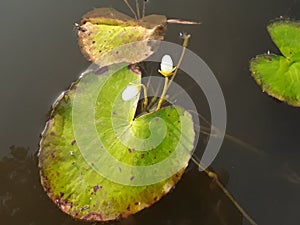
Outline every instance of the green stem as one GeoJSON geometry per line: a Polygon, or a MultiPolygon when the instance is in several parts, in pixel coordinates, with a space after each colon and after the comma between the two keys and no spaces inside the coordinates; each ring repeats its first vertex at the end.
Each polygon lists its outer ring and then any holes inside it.
{"type": "Polygon", "coordinates": [[[170,82],[167,81],[169,81],[168,77],[165,76],[165,82],[163,91],[157,106],[157,109],[155,110],[159,110],[160,109],[162,104],[163,104],[164,98],[169,88],[177,73],[181,64],[186,51],[186,49],[188,45],[189,40],[191,36],[192,35],[186,34],[188,35],[184,35],[183,48],[181,55],[175,70],[171,78],[170,82]]]}
{"type": "Polygon", "coordinates": [[[190,34],[186,34],[188,35],[184,35],[183,48],[182,53],[181,51],[181,55],[175,70],[168,85],[167,90],[168,90],[177,73],[181,64],[186,51],[187,45],[188,47],[189,40],[191,36],[190,34]]]}
{"type": "Polygon", "coordinates": [[[144,98],[145,99],[143,105],[144,103],[144,108],[146,109],[148,105],[149,100],[148,102],[147,91],[147,89],[145,85],[143,84],[141,84],[142,88],[143,88],[144,98]]]}
{"type": "Polygon", "coordinates": [[[156,111],[157,110],[158,110],[160,109],[162,104],[163,104],[164,98],[166,94],[168,87],[168,80],[169,82],[168,77],[165,77],[165,82],[163,91],[158,103],[156,111]]]}

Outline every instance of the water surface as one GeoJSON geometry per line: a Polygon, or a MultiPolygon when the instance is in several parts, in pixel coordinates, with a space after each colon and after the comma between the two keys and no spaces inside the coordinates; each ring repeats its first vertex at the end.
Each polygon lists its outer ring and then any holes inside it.
{"type": "MultiPolygon", "coordinates": [[[[220,153],[212,166],[217,171],[221,171],[229,189],[241,204],[259,224],[286,225],[298,225],[300,220],[300,183],[290,175],[295,172],[299,177],[300,169],[299,165],[300,155],[298,140],[299,136],[300,110],[277,101],[263,93],[250,76],[247,63],[252,56],[269,51],[279,53],[265,30],[268,22],[280,16],[300,19],[300,2],[296,0],[209,1],[205,0],[152,0],[148,5],[148,13],[165,14],[170,18],[178,18],[202,21],[202,26],[169,25],[166,41],[181,43],[177,33],[184,31],[191,33],[192,37],[189,48],[205,60],[215,74],[223,90],[228,110],[228,133],[232,134],[263,151],[263,157],[229,141],[225,142],[220,153]]],[[[0,87],[1,117],[0,154],[0,175],[2,182],[0,189],[0,213],[3,224],[33,225],[44,224],[83,224],[62,213],[48,198],[40,186],[35,154],[38,148],[39,135],[42,130],[51,105],[58,95],[70,85],[89,64],[80,53],[73,24],[79,21],[82,14],[95,7],[109,6],[130,13],[121,0],[108,1],[94,0],[63,1],[27,0],[1,0],[0,5],[1,35],[0,40],[0,68],[1,80],[0,87]]],[[[191,169],[173,191],[157,204],[126,220],[115,224],[246,224],[228,201],[219,192],[204,175],[191,169]]],[[[188,85],[192,85],[190,81],[178,77],[178,82],[188,85]]],[[[192,89],[192,95],[198,96],[197,90],[192,89]]],[[[203,114],[208,116],[208,109],[203,109],[203,114]]]]}

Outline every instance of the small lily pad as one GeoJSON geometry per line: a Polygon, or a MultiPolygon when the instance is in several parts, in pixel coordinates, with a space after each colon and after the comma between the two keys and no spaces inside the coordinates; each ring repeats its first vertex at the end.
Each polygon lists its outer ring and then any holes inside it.
{"type": "MultiPolygon", "coordinates": [[[[172,161],[164,167],[164,171],[172,170],[172,166],[177,164],[182,165],[178,170],[159,182],[146,185],[140,185],[134,182],[146,174],[137,174],[130,176],[117,167],[113,164],[108,167],[106,172],[119,175],[120,179],[125,181],[117,182],[107,178],[110,174],[102,174],[96,169],[105,155],[95,148],[102,148],[119,161],[130,166],[150,167],[164,161],[177,150],[190,153],[193,149],[195,134],[191,115],[183,109],[177,106],[171,106],[134,118],[139,96],[135,91],[127,91],[141,83],[141,75],[138,68],[131,66],[126,66],[113,73],[113,65],[107,68],[97,71],[87,72],[60,97],[55,104],[49,120],[47,122],[40,141],[39,164],[42,185],[50,198],[61,210],[77,219],[93,221],[105,221],[118,219],[135,213],[155,203],[173,187],[180,179],[189,160],[189,156],[172,161]],[[134,137],[145,138],[151,136],[151,121],[155,122],[157,117],[165,121],[165,138],[151,149],[139,149],[134,137]],[[92,113],[97,136],[93,138],[89,125],[89,109],[92,93],[100,89],[95,89],[95,84],[102,88],[97,96],[92,113]],[[82,103],[84,107],[75,112],[77,98],[78,93],[84,96],[82,103]],[[86,152],[82,151],[82,139],[79,135],[91,139],[83,148],[87,148],[86,152]],[[129,148],[119,138],[118,132],[125,134],[124,140],[133,147],[129,148]],[[73,122],[81,115],[82,124],[76,127],[73,122]],[[94,139],[101,140],[101,145],[93,146],[94,139]],[[129,136],[129,131],[133,133],[135,137],[129,136]],[[115,122],[118,128],[112,127],[115,122]],[[184,135],[179,131],[184,130],[184,135]]],[[[159,175],[162,171],[153,169],[153,176],[159,175]]],[[[154,129],[159,133],[162,129],[154,129]]]]}
{"type": "Polygon", "coordinates": [[[167,18],[162,15],[152,15],[146,16],[140,20],[136,20],[112,8],[97,8],[84,15],[78,30],[79,45],[80,44],[82,53],[87,57],[87,59],[102,66],[120,62],[135,63],[142,61],[153,53],[156,46],[152,46],[149,40],[163,40],[166,30],[167,18]],[[137,46],[133,49],[131,48],[127,51],[124,50],[115,52],[114,57],[102,57],[109,52],[112,54],[111,50],[132,42],[134,42],[137,46]],[[99,60],[100,57],[103,60],[99,60]]]}
{"type": "Polygon", "coordinates": [[[268,54],[260,55],[250,61],[250,69],[254,78],[264,91],[270,95],[293,106],[300,107],[300,22],[287,20],[282,20],[271,23],[268,27],[268,30],[272,39],[283,55],[281,56],[273,54],[268,54]]]}

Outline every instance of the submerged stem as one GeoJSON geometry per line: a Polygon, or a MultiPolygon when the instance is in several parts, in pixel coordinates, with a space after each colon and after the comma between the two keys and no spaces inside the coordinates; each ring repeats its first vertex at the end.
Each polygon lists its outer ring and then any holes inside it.
{"type": "Polygon", "coordinates": [[[201,161],[196,159],[198,158],[195,156],[192,157],[193,162],[197,165],[199,169],[203,170],[207,175],[215,181],[217,185],[225,195],[234,205],[237,209],[248,222],[252,225],[258,225],[238,203],[235,199],[229,192],[225,187],[220,181],[217,175],[213,172],[209,170],[204,168],[200,162],[201,161]]]}

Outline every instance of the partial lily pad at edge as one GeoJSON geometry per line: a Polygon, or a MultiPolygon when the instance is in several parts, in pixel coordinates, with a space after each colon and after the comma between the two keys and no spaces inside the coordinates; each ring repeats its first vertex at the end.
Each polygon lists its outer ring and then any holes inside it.
{"type": "Polygon", "coordinates": [[[300,22],[298,21],[284,20],[278,20],[280,21],[275,21],[269,24],[267,28],[268,31],[273,41],[279,49],[280,51],[285,57],[290,58],[294,56],[296,54],[300,52],[300,22]]]}
{"type": "Polygon", "coordinates": [[[261,86],[263,91],[276,98],[279,100],[284,101],[293,106],[300,106],[300,62],[292,62],[284,57],[275,55],[260,55],[250,61],[250,66],[252,73],[252,75],[255,79],[257,83],[261,86]]]}
{"type": "Polygon", "coordinates": [[[300,22],[290,21],[278,21],[272,23],[268,26],[268,30],[274,42],[282,52],[283,56],[279,56],[274,54],[269,54],[259,55],[250,61],[250,69],[254,78],[258,84],[262,87],[263,91],[276,98],[293,106],[300,107],[300,22]]]}
{"type": "MultiPolygon", "coordinates": [[[[135,133],[144,136],[149,134],[148,126],[140,126],[148,123],[151,117],[165,118],[167,129],[166,137],[161,144],[151,151],[136,151],[123,146],[116,137],[112,137],[109,133],[111,129],[107,115],[122,116],[122,111],[112,112],[110,107],[116,96],[130,84],[140,82],[141,75],[137,69],[132,70],[129,66],[124,68],[110,76],[109,69],[104,73],[98,76],[92,72],[84,75],[79,82],[75,83],[57,102],[42,134],[39,153],[39,165],[42,185],[50,198],[62,211],[77,219],[93,221],[105,221],[119,219],[135,213],[155,203],[164,195],[180,180],[185,168],[188,164],[188,160],[184,161],[184,166],[169,178],[155,184],[140,186],[123,185],[112,181],[101,175],[88,163],[81,153],[73,129],[72,109],[77,88],[81,84],[88,96],[90,92],[89,88],[97,82],[103,86],[96,103],[95,117],[97,130],[100,138],[107,149],[115,158],[133,166],[145,166],[154,164],[172,154],[178,142],[180,126],[183,125],[185,134],[184,147],[188,152],[192,150],[195,136],[192,118],[190,114],[180,107],[167,107],[155,112],[143,115],[136,120],[137,126],[133,126],[135,133]],[[184,120],[183,124],[180,118],[184,120]]],[[[136,102],[138,96],[124,103],[124,107],[117,108],[123,110],[125,115],[133,115],[137,106],[128,104],[136,102]]],[[[93,151],[93,158],[102,157],[93,151]]],[[[129,123],[135,123],[132,118],[129,123]]]]}

